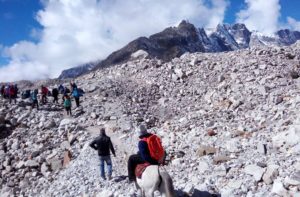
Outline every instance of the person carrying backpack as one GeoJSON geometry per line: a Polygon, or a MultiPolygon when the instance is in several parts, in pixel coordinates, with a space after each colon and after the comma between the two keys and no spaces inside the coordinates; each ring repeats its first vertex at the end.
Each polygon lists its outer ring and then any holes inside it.
{"type": "Polygon", "coordinates": [[[16,96],[17,92],[16,94],[16,89],[14,85],[12,83],[9,87],[9,102],[10,104],[13,99],[15,104],[16,104],[16,96]]]}
{"type": "Polygon", "coordinates": [[[42,99],[42,103],[45,104],[47,101],[47,96],[49,91],[47,87],[43,86],[41,86],[42,99]]]}
{"type": "Polygon", "coordinates": [[[76,87],[74,88],[73,89],[72,96],[75,98],[76,106],[77,107],[81,106],[80,105],[80,100],[79,102],[80,94],[77,87],[76,87]]]}
{"type": "Polygon", "coordinates": [[[112,143],[109,137],[106,135],[105,130],[106,129],[102,128],[100,130],[100,136],[95,139],[90,143],[90,147],[98,151],[98,153],[100,161],[100,174],[102,178],[102,179],[106,180],[104,166],[104,162],[105,162],[108,168],[108,179],[111,180],[112,172],[112,163],[110,155],[110,151],[114,156],[115,157],[116,156],[114,148],[112,143]]]}
{"type": "Polygon", "coordinates": [[[57,88],[53,88],[52,90],[52,94],[53,98],[54,98],[53,103],[58,103],[58,96],[59,92],[57,88]]]}
{"type": "Polygon", "coordinates": [[[37,111],[39,109],[38,100],[38,89],[36,89],[31,93],[32,107],[33,108],[34,108],[36,104],[37,108],[37,111]]]}
{"type": "Polygon", "coordinates": [[[148,163],[152,165],[158,165],[162,163],[165,153],[163,148],[161,144],[161,141],[159,137],[153,134],[147,132],[147,129],[145,125],[140,125],[139,128],[139,138],[140,140],[138,144],[138,149],[139,149],[138,153],[130,156],[128,162],[128,174],[129,182],[132,182],[136,180],[135,173],[135,169],[138,164],[141,164],[148,163]]]}
{"type": "Polygon", "coordinates": [[[71,103],[71,99],[69,95],[65,95],[64,98],[64,106],[68,116],[69,114],[71,116],[72,115],[71,108],[72,104],[71,103]]]}

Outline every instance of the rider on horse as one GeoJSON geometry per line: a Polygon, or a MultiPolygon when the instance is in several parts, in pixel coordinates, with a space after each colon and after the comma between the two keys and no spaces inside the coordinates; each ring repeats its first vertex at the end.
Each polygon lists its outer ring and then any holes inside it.
{"type": "Polygon", "coordinates": [[[148,163],[152,165],[159,165],[159,164],[158,160],[154,159],[151,157],[147,142],[147,138],[148,138],[154,135],[152,134],[147,132],[147,129],[145,125],[140,125],[139,128],[140,129],[139,134],[139,138],[140,140],[138,144],[138,149],[139,149],[138,153],[130,156],[128,162],[128,174],[129,182],[132,182],[136,180],[135,173],[135,169],[138,164],[141,164],[148,163]]]}

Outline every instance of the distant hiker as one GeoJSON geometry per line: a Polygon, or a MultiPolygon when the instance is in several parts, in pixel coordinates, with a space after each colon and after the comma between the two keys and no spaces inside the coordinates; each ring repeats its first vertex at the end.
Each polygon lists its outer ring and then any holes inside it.
{"type": "Polygon", "coordinates": [[[34,89],[36,90],[32,91],[31,96],[32,103],[32,107],[33,109],[36,105],[38,110],[39,109],[38,100],[38,89],[34,89]]]}
{"type": "Polygon", "coordinates": [[[6,86],[2,85],[0,91],[1,96],[4,98],[4,93],[5,87],[6,86]]]}
{"type": "Polygon", "coordinates": [[[139,138],[140,140],[138,144],[138,148],[139,150],[137,154],[133,155],[130,156],[128,162],[128,177],[130,182],[131,182],[135,181],[136,177],[135,176],[135,169],[138,164],[148,163],[152,165],[159,165],[163,161],[165,154],[164,150],[161,144],[160,138],[157,136],[153,134],[147,132],[147,129],[145,125],[140,125],[139,128],[139,138]],[[151,146],[148,145],[151,144],[151,146]]]}
{"type": "Polygon", "coordinates": [[[43,104],[47,103],[47,97],[49,92],[48,88],[42,85],[41,88],[42,98],[42,102],[43,104]]]}
{"type": "Polygon", "coordinates": [[[70,82],[70,86],[71,90],[72,93],[74,89],[77,88],[77,84],[76,86],[75,82],[70,82]]]}
{"type": "Polygon", "coordinates": [[[16,104],[17,90],[16,85],[11,84],[10,86],[9,84],[9,102],[10,104],[13,99],[15,104],[16,104]]]}
{"type": "Polygon", "coordinates": [[[100,131],[100,136],[95,139],[91,142],[90,147],[98,151],[98,153],[100,161],[100,174],[103,179],[106,180],[104,166],[104,162],[105,162],[108,168],[108,178],[110,181],[112,174],[112,163],[110,155],[110,151],[115,157],[115,151],[112,143],[110,139],[111,138],[107,136],[104,128],[101,128],[100,131]]]}
{"type": "Polygon", "coordinates": [[[6,85],[4,89],[4,98],[9,98],[10,90],[9,85],[6,85]]]}
{"type": "Polygon", "coordinates": [[[64,106],[68,116],[69,114],[71,116],[72,115],[71,108],[72,104],[71,103],[71,99],[69,95],[65,95],[64,98],[64,106]]]}
{"type": "Polygon", "coordinates": [[[58,88],[58,90],[60,94],[64,94],[65,87],[61,84],[60,84],[58,88]]]}
{"type": "Polygon", "coordinates": [[[58,96],[59,92],[57,88],[53,88],[52,90],[52,94],[53,98],[54,98],[53,103],[58,103],[58,96]]]}
{"type": "Polygon", "coordinates": [[[79,102],[80,96],[82,96],[79,91],[77,87],[75,87],[74,89],[73,87],[72,96],[75,98],[76,106],[77,107],[81,106],[80,105],[80,100],[79,102]]]}

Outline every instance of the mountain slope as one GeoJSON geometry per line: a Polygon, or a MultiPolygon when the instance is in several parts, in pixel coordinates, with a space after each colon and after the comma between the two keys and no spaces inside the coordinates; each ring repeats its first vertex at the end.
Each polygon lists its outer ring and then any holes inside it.
{"type": "Polygon", "coordinates": [[[122,48],[110,54],[107,58],[93,66],[87,65],[87,68],[83,67],[74,68],[63,72],[60,78],[73,77],[89,72],[91,69],[96,70],[105,67],[121,63],[130,60],[133,53],[139,50],[142,50],[148,53],[151,58],[155,57],[164,61],[169,61],[176,57],[178,57],[187,52],[193,53],[194,52],[216,52],[231,51],[250,47],[267,46],[285,46],[293,44],[300,39],[300,32],[287,30],[281,30],[275,33],[274,36],[268,36],[261,34],[258,32],[250,32],[244,24],[235,24],[231,25],[227,24],[219,24],[214,31],[209,32],[202,28],[198,28],[186,21],[182,21],[177,27],[170,27],[149,37],[141,37],[131,42],[122,48]]]}

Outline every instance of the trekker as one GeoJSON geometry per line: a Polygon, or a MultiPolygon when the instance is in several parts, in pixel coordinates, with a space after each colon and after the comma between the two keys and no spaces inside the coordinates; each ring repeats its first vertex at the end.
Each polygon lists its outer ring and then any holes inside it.
{"type": "Polygon", "coordinates": [[[140,125],[139,128],[139,138],[140,140],[138,144],[138,149],[139,149],[138,153],[130,156],[128,162],[128,174],[129,182],[137,181],[136,180],[135,173],[135,169],[138,164],[141,164],[148,163],[152,165],[159,165],[160,162],[152,157],[149,150],[147,142],[147,138],[148,138],[156,135],[147,132],[147,129],[145,125],[140,125]]]}
{"type": "Polygon", "coordinates": [[[33,109],[36,105],[37,106],[37,110],[39,110],[38,99],[38,89],[34,89],[36,90],[32,91],[31,95],[32,103],[32,107],[33,109]]]}
{"type": "Polygon", "coordinates": [[[16,104],[16,93],[17,95],[16,91],[17,91],[14,85],[12,83],[9,87],[9,102],[10,104],[13,99],[15,104],[16,104]]]}
{"type": "Polygon", "coordinates": [[[76,106],[77,107],[81,106],[80,105],[80,100],[79,102],[80,96],[81,96],[77,87],[75,87],[74,89],[73,87],[72,96],[75,98],[76,106]]]}
{"type": "Polygon", "coordinates": [[[2,97],[4,98],[5,90],[5,86],[3,85],[2,84],[0,92],[2,97]]]}
{"type": "Polygon", "coordinates": [[[71,108],[72,104],[71,103],[71,99],[69,95],[65,95],[64,98],[64,106],[66,110],[68,116],[69,114],[71,116],[72,115],[71,108]]]}
{"type": "Polygon", "coordinates": [[[52,90],[52,94],[53,98],[54,98],[53,103],[58,103],[58,96],[59,92],[57,88],[53,88],[52,90]]]}
{"type": "Polygon", "coordinates": [[[112,143],[109,137],[106,135],[105,130],[106,129],[102,128],[100,130],[100,136],[95,139],[90,143],[90,147],[98,151],[98,153],[100,161],[100,174],[103,179],[106,180],[104,166],[104,162],[105,162],[108,168],[108,179],[111,180],[112,174],[112,163],[110,155],[110,151],[114,156],[115,158],[115,151],[112,143]]]}
{"type": "Polygon", "coordinates": [[[49,91],[48,88],[42,85],[41,88],[42,98],[42,102],[43,104],[47,103],[47,96],[49,91]]]}
{"type": "Polygon", "coordinates": [[[77,86],[74,81],[73,84],[71,81],[70,84],[71,91],[72,93],[74,89],[78,87],[77,86]]]}

